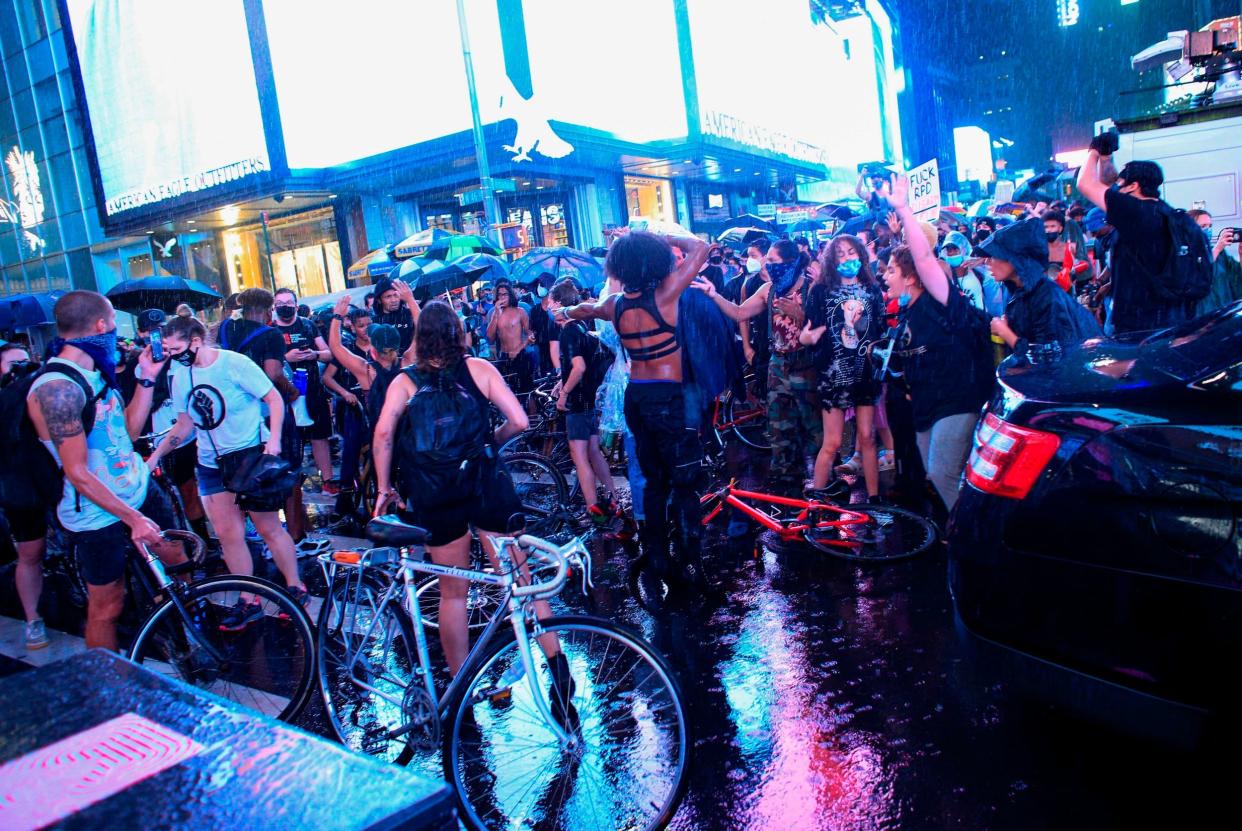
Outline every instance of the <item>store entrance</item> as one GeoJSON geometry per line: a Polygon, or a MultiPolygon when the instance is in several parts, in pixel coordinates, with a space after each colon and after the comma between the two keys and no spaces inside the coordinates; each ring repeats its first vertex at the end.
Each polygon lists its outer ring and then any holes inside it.
{"type": "Polygon", "coordinates": [[[665,179],[631,176],[625,176],[624,181],[628,214],[630,218],[642,217],[646,219],[663,221],[671,223],[676,221],[674,205],[669,180],[665,179]]]}

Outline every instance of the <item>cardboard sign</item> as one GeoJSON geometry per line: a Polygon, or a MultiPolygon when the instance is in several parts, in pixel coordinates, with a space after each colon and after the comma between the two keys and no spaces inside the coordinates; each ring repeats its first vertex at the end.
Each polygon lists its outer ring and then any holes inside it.
{"type": "Polygon", "coordinates": [[[1015,190],[1015,183],[1011,180],[997,180],[994,196],[994,204],[998,205],[1013,201],[1015,190]]]}
{"type": "Polygon", "coordinates": [[[909,171],[908,175],[910,180],[909,201],[912,210],[919,221],[935,222],[940,212],[940,183],[937,159],[932,159],[909,171]]]}

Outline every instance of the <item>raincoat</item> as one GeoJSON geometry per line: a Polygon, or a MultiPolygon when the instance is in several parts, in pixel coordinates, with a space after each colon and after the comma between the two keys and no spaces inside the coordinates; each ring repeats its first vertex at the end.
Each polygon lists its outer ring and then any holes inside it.
{"type": "Polygon", "coordinates": [[[1074,345],[1102,333],[1094,317],[1070,295],[1060,289],[1043,272],[1049,253],[1041,218],[1031,218],[1000,230],[980,245],[979,250],[984,256],[1005,261],[1012,265],[1022,284],[1021,288],[1011,287],[1011,293],[1005,309],[1006,321],[1019,339],[1014,348],[1015,354],[1025,354],[1029,343],[1043,344],[1057,342],[1064,346],[1074,345]]]}

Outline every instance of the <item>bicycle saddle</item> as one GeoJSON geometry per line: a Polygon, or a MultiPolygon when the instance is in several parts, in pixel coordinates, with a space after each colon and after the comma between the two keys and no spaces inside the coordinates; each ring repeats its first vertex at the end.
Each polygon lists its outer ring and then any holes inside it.
{"type": "Polygon", "coordinates": [[[427,530],[404,522],[393,513],[371,519],[366,526],[366,537],[371,541],[382,546],[407,547],[425,545],[428,534],[427,530]]]}

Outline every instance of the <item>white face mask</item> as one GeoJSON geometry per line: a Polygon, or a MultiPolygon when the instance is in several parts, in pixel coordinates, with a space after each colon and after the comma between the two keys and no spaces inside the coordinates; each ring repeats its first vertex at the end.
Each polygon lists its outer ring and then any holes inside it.
{"type": "Polygon", "coordinates": [[[746,262],[746,272],[749,274],[756,274],[761,271],[762,265],[759,260],[752,258],[748,258],[746,262]]]}

